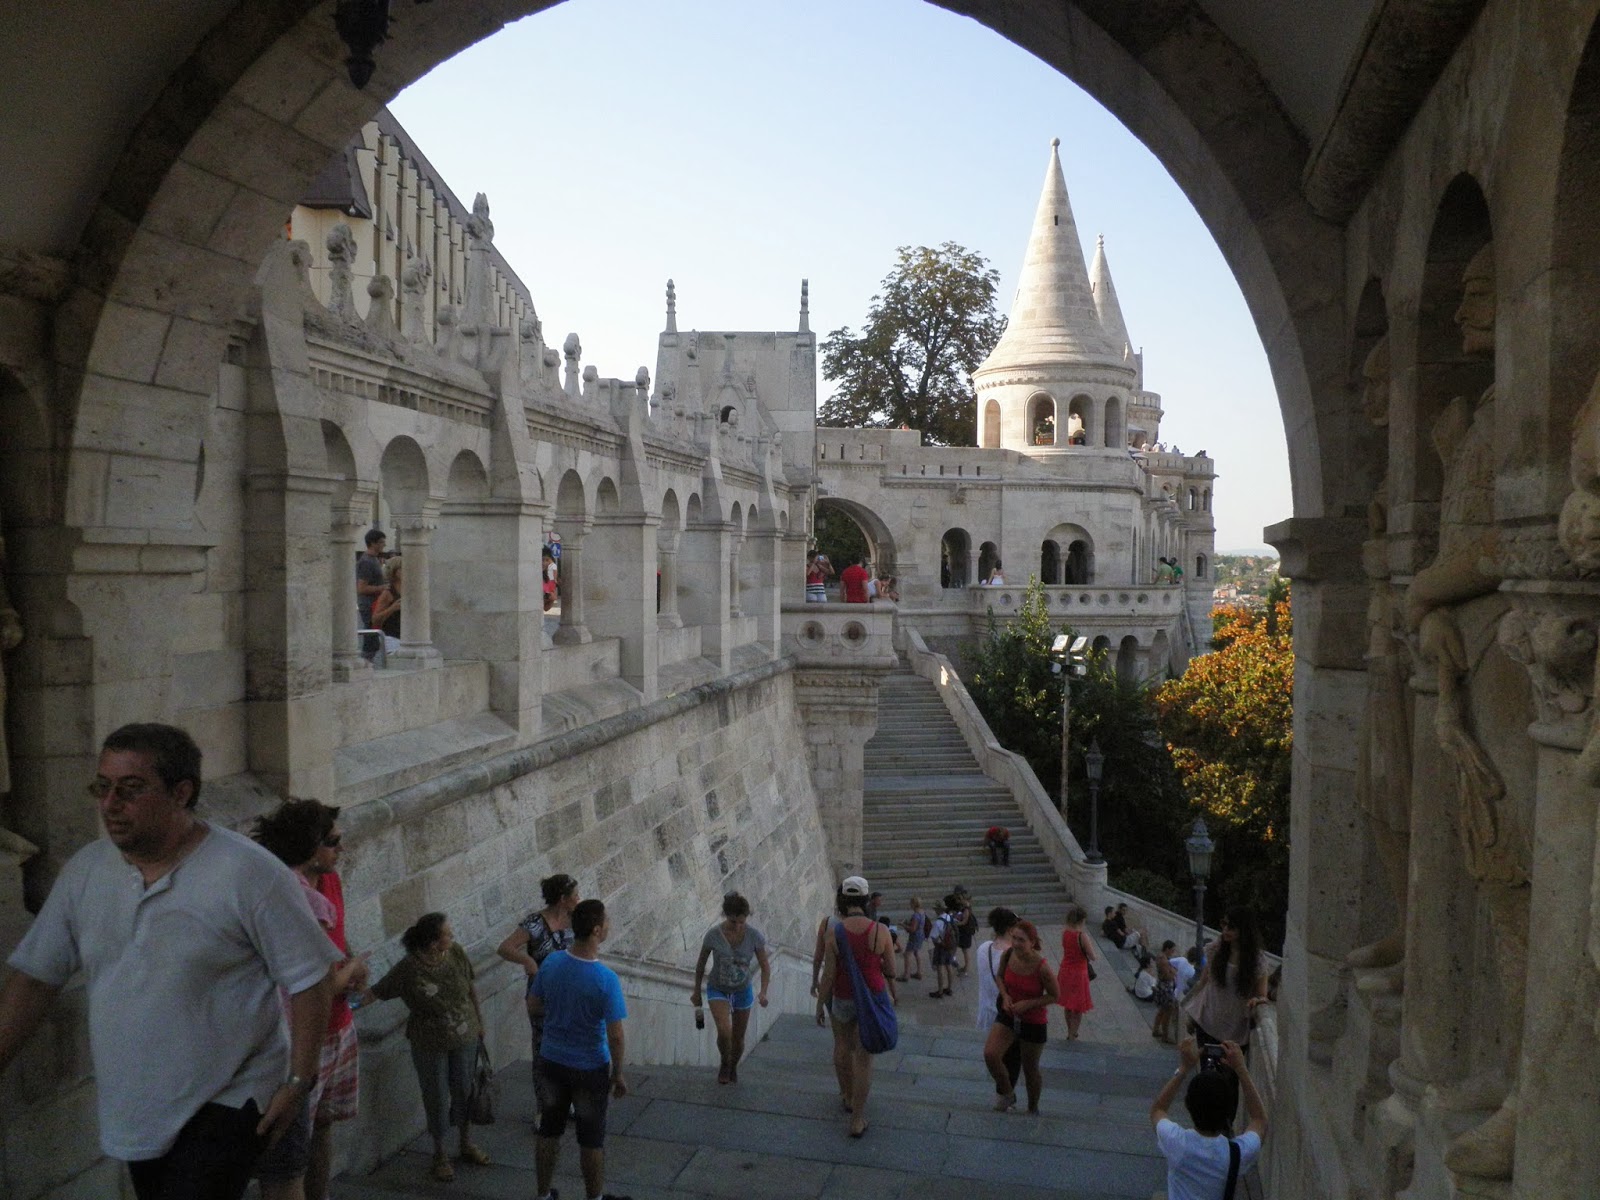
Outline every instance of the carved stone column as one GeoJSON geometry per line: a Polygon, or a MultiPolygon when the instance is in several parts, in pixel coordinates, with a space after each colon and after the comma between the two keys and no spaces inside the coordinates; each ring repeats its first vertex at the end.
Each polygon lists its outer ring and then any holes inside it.
{"type": "Polygon", "coordinates": [[[1600,806],[1600,777],[1580,755],[1595,741],[1596,614],[1600,612],[1600,584],[1581,582],[1507,584],[1524,603],[1501,623],[1500,644],[1529,670],[1538,718],[1529,728],[1537,756],[1527,954],[1529,964],[1562,963],[1558,970],[1528,969],[1523,999],[1515,1133],[1515,1196],[1529,1200],[1576,1200],[1591,1193],[1600,1173],[1600,1143],[1586,1135],[1600,1110],[1600,1082],[1590,1070],[1573,1071],[1572,1064],[1595,1062],[1600,1052],[1600,963],[1594,911],[1597,860],[1596,813],[1600,806]]]}
{"type": "Polygon", "coordinates": [[[332,678],[336,681],[345,681],[371,672],[371,665],[360,653],[358,642],[359,615],[355,567],[356,555],[362,549],[365,530],[370,523],[371,495],[352,496],[347,503],[334,506],[331,529],[331,596],[332,678]]]}
{"type": "Polygon", "coordinates": [[[391,657],[391,661],[398,659],[408,666],[435,667],[442,665],[442,657],[432,641],[431,582],[431,540],[438,521],[430,515],[398,515],[394,523],[401,532],[402,560],[401,647],[391,657]]]}
{"type": "Polygon", "coordinates": [[[592,642],[592,636],[585,623],[583,596],[584,587],[583,583],[582,546],[585,528],[582,524],[558,520],[557,529],[562,539],[562,554],[559,567],[558,583],[561,611],[559,625],[552,639],[555,645],[576,645],[592,642]]]}
{"type": "Polygon", "coordinates": [[[680,629],[684,622],[678,610],[677,581],[678,537],[674,535],[659,547],[660,577],[660,606],[658,614],[658,626],[662,629],[680,629]]]}
{"type": "Polygon", "coordinates": [[[741,564],[740,559],[745,537],[742,533],[736,533],[730,541],[729,548],[728,597],[728,614],[731,619],[737,619],[743,616],[739,600],[741,564]]]}

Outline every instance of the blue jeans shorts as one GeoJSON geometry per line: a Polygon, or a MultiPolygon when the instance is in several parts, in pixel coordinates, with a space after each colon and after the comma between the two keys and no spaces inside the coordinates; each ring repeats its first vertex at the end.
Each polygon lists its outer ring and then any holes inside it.
{"type": "Polygon", "coordinates": [[[706,997],[708,1003],[719,1001],[729,1004],[733,1011],[740,1012],[749,1010],[754,1006],[755,1000],[753,984],[747,983],[744,987],[732,992],[724,991],[714,986],[707,986],[706,997]]]}

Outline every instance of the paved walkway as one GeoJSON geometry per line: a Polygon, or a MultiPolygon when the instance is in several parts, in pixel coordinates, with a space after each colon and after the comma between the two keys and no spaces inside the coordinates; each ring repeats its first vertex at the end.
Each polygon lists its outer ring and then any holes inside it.
{"type": "MultiPolygon", "coordinates": [[[[1154,1045],[1141,1010],[1110,971],[1092,984],[1096,1004],[1077,1043],[1067,1043],[1060,1013],[1054,1013],[1044,1060],[1045,1089],[1040,1117],[992,1112],[993,1090],[981,1060],[982,1035],[974,1026],[975,985],[970,976],[957,983],[956,997],[936,1002],[909,986],[902,998],[903,1033],[898,1049],[877,1059],[868,1136],[849,1140],[831,1072],[830,1035],[806,1019],[788,1014],[766,1023],[735,1087],[719,1087],[710,1069],[638,1066],[629,1072],[634,1092],[611,1108],[607,1182],[613,1190],[636,1198],[724,1197],[961,1200],[992,1193],[1010,1200],[1146,1200],[1164,1186],[1164,1170],[1146,1119],[1149,1100],[1172,1067],[1173,1051],[1154,1045]]],[[[488,1167],[459,1166],[454,1184],[438,1184],[427,1177],[431,1145],[421,1137],[372,1176],[340,1179],[333,1194],[340,1200],[442,1195],[528,1199],[534,1195],[532,1105],[528,1065],[523,1061],[503,1071],[503,1120],[476,1133],[496,1164],[488,1167]]],[[[569,1135],[556,1185],[568,1200],[584,1196],[569,1135]]]]}

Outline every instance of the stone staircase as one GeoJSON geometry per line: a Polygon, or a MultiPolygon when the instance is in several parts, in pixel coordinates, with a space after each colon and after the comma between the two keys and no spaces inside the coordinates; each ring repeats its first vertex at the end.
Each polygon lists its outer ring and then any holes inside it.
{"type": "Polygon", "coordinates": [[[885,893],[882,914],[900,923],[907,916],[911,896],[919,896],[926,910],[959,883],[969,889],[981,921],[989,908],[1002,903],[1041,925],[1062,923],[1071,900],[1009,791],[984,775],[933,684],[904,668],[886,675],[880,690],[878,731],[865,747],[863,871],[874,889],[885,893]],[[996,823],[1012,831],[1010,867],[992,866],[982,842],[985,829],[996,823]]]}
{"type": "MultiPolygon", "coordinates": [[[[780,1016],[768,1024],[764,1014],[755,1023],[764,1036],[740,1068],[740,1084],[719,1088],[712,1068],[636,1067],[629,1071],[631,1095],[611,1105],[607,1146],[607,1187],[637,1200],[689,1197],[749,1197],[763,1200],[838,1197],[854,1200],[969,1200],[978,1195],[1020,1200],[1148,1200],[1165,1186],[1165,1170],[1146,1116],[1150,1100],[1173,1065],[1170,1053],[1148,1044],[1128,1047],[1066,1042],[1056,1018],[1043,1058],[1042,1116],[995,1113],[978,1030],[906,1024],[897,1049],[876,1059],[867,1136],[849,1140],[831,1067],[831,1035],[804,1017],[780,1016]]],[[[329,1191],[340,1200],[387,1200],[410,1196],[531,1197],[535,1195],[531,1084],[526,1062],[502,1071],[501,1121],[474,1133],[495,1163],[484,1168],[458,1164],[454,1183],[436,1184],[426,1176],[432,1147],[424,1135],[370,1176],[340,1178],[329,1191]]],[[[583,1197],[570,1129],[555,1183],[563,1198],[583,1197]]]]}

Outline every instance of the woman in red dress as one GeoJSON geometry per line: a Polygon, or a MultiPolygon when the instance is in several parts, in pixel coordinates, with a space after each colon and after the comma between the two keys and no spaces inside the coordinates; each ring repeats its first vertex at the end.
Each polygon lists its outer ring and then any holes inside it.
{"type": "Polygon", "coordinates": [[[1068,911],[1067,924],[1062,936],[1063,946],[1062,962],[1056,979],[1060,1005],[1065,1009],[1069,1040],[1078,1038],[1082,1015],[1093,1008],[1089,983],[1089,963],[1099,958],[1092,940],[1085,932],[1087,913],[1081,906],[1075,906],[1068,911]]]}

